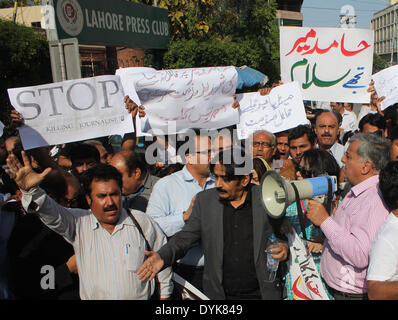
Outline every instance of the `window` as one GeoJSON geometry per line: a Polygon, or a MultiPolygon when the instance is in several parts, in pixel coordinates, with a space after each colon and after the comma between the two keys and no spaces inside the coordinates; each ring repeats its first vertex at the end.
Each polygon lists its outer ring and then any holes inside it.
{"type": "Polygon", "coordinates": [[[41,30],[41,22],[40,21],[38,22],[31,22],[31,27],[34,28],[40,28],[41,30]]]}

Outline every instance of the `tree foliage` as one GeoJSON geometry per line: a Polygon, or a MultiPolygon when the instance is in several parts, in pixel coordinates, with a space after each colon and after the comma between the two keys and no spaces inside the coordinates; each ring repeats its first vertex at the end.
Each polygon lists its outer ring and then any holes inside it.
{"type": "MultiPolygon", "coordinates": [[[[17,24],[11,21],[0,20],[0,54],[0,88],[1,120],[3,123],[8,124],[11,107],[8,97],[7,90],[9,88],[29,86],[52,82],[48,42],[47,41],[44,34],[35,32],[32,28],[17,24]]],[[[8,128],[7,133],[10,133],[8,128]]]]}
{"type": "MultiPolygon", "coordinates": [[[[18,6],[36,5],[40,5],[42,0],[19,0],[18,2],[17,0],[18,6]]],[[[11,0],[3,0],[1,1],[0,2],[0,8],[10,8],[15,6],[15,1],[11,0]]]]}
{"type": "Polygon", "coordinates": [[[388,63],[378,55],[375,53],[374,52],[373,59],[373,71],[372,69],[373,74],[378,72],[388,67],[388,63]]]}
{"type": "MultiPolygon", "coordinates": [[[[245,65],[256,69],[266,74],[272,79],[279,78],[279,34],[275,19],[277,4],[275,0],[176,0],[157,0],[158,6],[169,10],[171,42],[169,50],[164,53],[163,68],[205,67],[209,66],[232,65],[238,66],[245,65]]],[[[153,0],[133,0],[137,2],[153,5],[153,0]]]]}

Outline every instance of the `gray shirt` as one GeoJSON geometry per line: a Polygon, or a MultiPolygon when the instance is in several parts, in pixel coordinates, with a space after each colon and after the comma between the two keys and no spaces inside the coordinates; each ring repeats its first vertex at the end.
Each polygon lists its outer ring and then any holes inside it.
{"type": "Polygon", "coordinates": [[[139,189],[138,191],[132,194],[125,196],[125,200],[123,201],[126,201],[127,208],[132,209],[138,210],[144,212],[146,211],[149,199],[152,192],[153,187],[155,184],[160,178],[155,176],[151,175],[148,173],[145,179],[143,184],[139,189]]]}

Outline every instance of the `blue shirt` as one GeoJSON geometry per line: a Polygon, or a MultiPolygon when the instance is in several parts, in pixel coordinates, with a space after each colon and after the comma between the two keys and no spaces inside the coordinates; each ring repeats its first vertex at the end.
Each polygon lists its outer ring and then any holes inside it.
{"type": "MultiPolygon", "coordinates": [[[[203,189],[194,178],[185,166],[182,170],[160,179],[154,186],[148,204],[146,213],[157,222],[167,236],[170,237],[182,229],[185,224],[183,217],[183,212],[189,208],[192,198],[201,191],[215,187],[214,177],[210,176],[206,179],[203,189]]],[[[200,245],[189,250],[186,256],[178,261],[181,263],[198,266],[203,266],[204,262],[203,251],[200,245]]]]}

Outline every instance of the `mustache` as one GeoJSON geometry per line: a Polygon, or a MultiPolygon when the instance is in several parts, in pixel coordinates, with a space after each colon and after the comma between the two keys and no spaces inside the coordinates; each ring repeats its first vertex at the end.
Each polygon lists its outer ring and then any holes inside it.
{"type": "Polygon", "coordinates": [[[110,206],[106,207],[102,210],[105,212],[112,211],[114,211],[118,209],[116,205],[112,205],[110,206]]]}
{"type": "Polygon", "coordinates": [[[218,192],[221,192],[226,193],[226,191],[220,187],[218,187],[216,188],[218,192]]]}
{"type": "Polygon", "coordinates": [[[323,134],[320,136],[325,137],[332,137],[332,135],[328,133],[324,133],[326,134],[323,134]]]}

